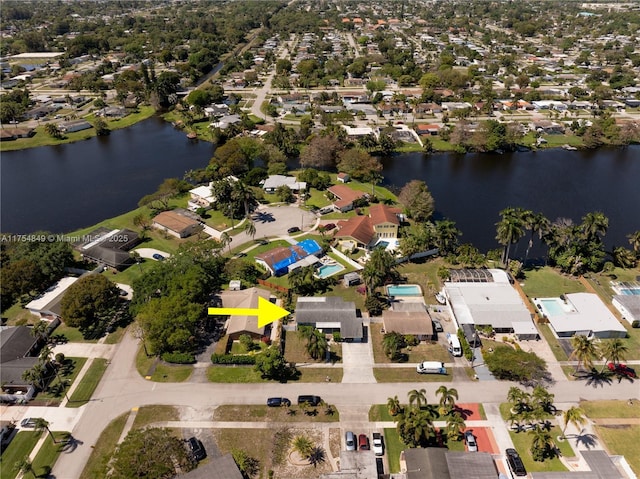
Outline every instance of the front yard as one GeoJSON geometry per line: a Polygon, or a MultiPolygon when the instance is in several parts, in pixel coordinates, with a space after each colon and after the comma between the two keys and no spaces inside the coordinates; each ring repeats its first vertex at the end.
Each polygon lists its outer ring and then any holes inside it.
{"type": "MultiPolygon", "coordinates": [[[[402,352],[406,353],[407,357],[405,362],[414,363],[425,361],[436,361],[447,362],[451,360],[449,354],[441,344],[433,342],[421,342],[416,346],[403,348],[402,352]]],[[[370,330],[370,338],[373,347],[374,359],[375,363],[393,363],[385,354],[382,342],[384,334],[381,331],[382,324],[376,323],[371,325],[370,330]]]]}

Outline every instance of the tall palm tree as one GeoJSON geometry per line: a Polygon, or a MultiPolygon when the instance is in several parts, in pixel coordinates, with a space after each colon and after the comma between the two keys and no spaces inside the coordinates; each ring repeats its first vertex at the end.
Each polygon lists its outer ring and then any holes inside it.
{"type": "Polygon", "coordinates": [[[531,449],[531,453],[535,461],[544,461],[544,459],[551,456],[555,446],[555,444],[550,434],[540,427],[536,427],[527,433],[532,436],[531,449]]]}
{"type": "Polygon", "coordinates": [[[252,237],[253,240],[255,237],[256,231],[256,227],[254,221],[253,221],[247,217],[247,220],[244,227],[244,232],[248,235],[252,237]]]}
{"type": "Polygon", "coordinates": [[[51,438],[53,443],[57,445],[57,442],[49,427],[50,423],[43,418],[39,417],[41,418],[34,418],[34,429],[37,431],[42,431],[46,430],[51,438]]]}
{"type": "Polygon", "coordinates": [[[603,342],[600,346],[600,351],[602,355],[605,360],[605,364],[603,367],[603,371],[606,366],[607,362],[610,361],[616,366],[620,361],[625,359],[625,355],[628,351],[628,348],[620,338],[615,338],[603,342]]]}
{"type": "Polygon", "coordinates": [[[436,242],[440,251],[443,255],[447,253],[455,251],[458,244],[458,237],[461,235],[461,231],[457,228],[455,222],[448,219],[435,222],[435,230],[436,242]]]}
{"type": "Polygon", "coordinates": [[[388,410],[390,415],[392,416],[396,416],[402,409],[400,402],[397,395],[392,398],[388,398],[387,405],[388,410]]]}
{"type": "Polygon", "coordinates": [[[385,249],[375,248],[371,254],[369,260],[366,264],[362,272],[363,279],[368,289],[368,293],[372,293],[376,288],[383,285],[385,280],[386,279],[394,275],[397,269],[396,259],[385,249]]]}
{"type": "Polygon", "coordinates": [[[601,212],[588,212],[583,218],[581,228],[585,238],[589,241],[605,235],[608,229],[609,219],[601,212]]]}
{"type": "Polygon", "coordinates": [[[441,396],[439,402],[441,409],[445,414],[450,411],[455,407],[455,402],[458,398],[458,391],[454,388],[448,388],[444,385],[442,385],[436,390],[436,394],[441,396]]]}
{"type": "Polygon", "coordinates": [[[256,204],[256,197],[253,189],[242,181],[239,180],[234,183],[232,191],[232,198],[236,201],[238,201],[242,203],[244,210],[244,214],[245,218],[248,218],[252,207],[256,204]]]}
{"type": "Polygon", "coordinates": [[[531,399],[529,394],[522,390],[517,387],[513,386],[508,390],[507,400],[512,404],[512,408],[516,414],[526,410],[530,409],[530,403],[531,399]]]}
{"type": "Polygon", "coordinates": [[[382,341],[383,349],[386,355],[393,361],[399,359],[401,350],[404,345],[404,337],[400,334],[396,332],[391,332],[385,334],[382,341]]]}
{"type": "Polygon", "coordinates": [[[454,440],[459,440],[466,426],[464,419],[460,413],[456,412],[447,416],[446,428],[447,430],[447,438],[454,440]]]}
{"type": "Polygon", "coordinates": [[[538,238],[541,239],[548,233],[551,224],[549,220],[541,213],[532,213],[526,217],[525,221],[525,225],[530,231],[530,237],[528,245],[526,250],[525,257],[525,263],[527,259],[529,252],[533,245],[533,240],[535,235],[537,234],[538,238]]]}
{"type": "Polygon", "coordinates": [[[573,406],[568,409],[562,413],[564,426],[562,430],[561,438],[564,439],[566,438],[565,432],[569,424],[572,424],[577,427],[580,427],[586,424],[587,422],[584,411],[580,408],[575,406],[573,406]]]}
{"type": "Polygon", "coordinates": [[[230,247],[232,239],[228,233],[224,232],[222,232],[219,240],[222,245],[222,247],[229,246],[229,253],[230,251],[230,247]]]}
{"type": "Polygon", "coordinates": [[[544,413],[551,413],[553,408],[554,394],[548,392],[547,389],[540,385],[537,385],[533,390],[532,394],[532,398],[535,403],[537,409],[539,409],[544,413]]]}
{"type": "Polygon", "coordinates": [[[34,324],[30,331],[31,336],[35,338],[39,341],[46,338],[46,335],[49,324],[46,322],[41,320],[34,324]]]}
{"type": "Polygon", "coordinates": [[[306,346],[306,350],[309,355],[315,360],[322,358],[326,355],[327,351],[328,345],[325,335],[319,331],[315,330],[312,335],[309,339],[306,346]]]}
{"type": "Polygon", "coordinates": [[[640,254],[640,230],[639,230],[627,235],[627,237],[632,248],[636,254],[640,254]]]}
{"type": "Polygon", "coordinates": [[[576,335],[571,338],[570,342],[573,350],[568,360],[577,359],[576,369],[574,373],[578,371],[582,365],[591,368],[593,364],[593,360],[598,357],[598,352],[594,342],[590,340],[584,335],[576,335]]]}
{"type": "Polygon", "coordinates": [[[417,409],[421,409],[421,407],[427,405],[426,389],[422,389],[418,390],[414,389],[408,392],[409,405],[413,405],[415,403],[417,409]]]}
{"type": "Polygon", "coordinates": [[[504,246],[504,250],[502,259],[502,263],[505,265],[508,263],[509,257],[510,246],[518,242],[524,234],[525,230],[524,231],[525,224],[523,219],[525,211],[520,208],[506,208],[500,212],[501,220],[496,225],[496,240],[504,246]]]}

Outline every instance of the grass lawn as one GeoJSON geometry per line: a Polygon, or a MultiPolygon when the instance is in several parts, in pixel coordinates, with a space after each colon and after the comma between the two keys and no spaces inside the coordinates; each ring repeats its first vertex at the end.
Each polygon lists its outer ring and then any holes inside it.
{"type": "Polygon", "coordinates": [[[640,456],[637,452],[637,445],[640,434],[640,425],[617,425],[613,426],[607,425],[596,426],[597,434],[605,444],[610,454],[623,455],[636,475],[640,475],[640,456]]]}
{"type": "Polygon", "coordinates": [[[269,380],[261,378],[261,374],[254,370],[253,366],[210,366],[207,370],[207,377],[210,382],[219,383],[245,383],[268,382],[269,380]]]}
{"type": "Polygon", "coordinates": [[[555,357],[559,361],[567,361],[568,359],[567,355],[560,345],[557,339],[551,330],[549,324],[539,324],[539,329],[553,352],[555,357]]]}
{"type": "Polygon", "coordinates": [[[567,293],[585,292],[585,288],[577,279],[563,275],[550,267],[545,267],[538,269],[525,271],[525,280],[520,282],[524,283],[522,289],[529,298],[552,297],[558,297],[562,294],[567,293]]]}
{"type": "Polygon", "coordinates": [[[611,400],[589,401],[584,400],[580,402],[580,406],[588,417],[592,419],[601,418],[636,418],[640,417],[640,403],[637,399],[630,405],[627,400],[611,400]]]}
{"type": "Polygon", "coordinates": [[[407,447],[400,441],[396,428],[384,428],[384,439],[385,451],[388,457],[390,473],[396,473],[400,472],[400,465],[399,460],[401,451],[407,447]]]}
{"type": "MultiPolygon", "coordinates": [[[[449,354],[443,346],[437,343],[429,343],[422,342],[417,346],[402,349],[402,352],[407,355],[407,362],[416,363],[428,360],[433,361],[439,361],[446,362],[450,360],[449,354]]],[[[384,353],[382,342],[384,334],[380,332],[382,324],[372,324],[370,331],[370,339],[372,342],[375,363],[393,363],[384,353]]]]}
{"type": "Polygon", "coordinates": [[[318,414],[314,416],[305,414],[295,403],[296,398],[289,398],[292,402],[291,408],[283,407],[269,407],[265,405],[253,405],[249,406],[237,405],[227,405],[219,406],[215,409],[212,421],[241,421],[252,422],[256,421],[267,422],[339,422],[339,412],[333,408],[333,414],[326,415],[326,407],[321,406],[317,407],[318,414]],[[294,414],[289,414],[290,410],[294,414]]]}
{"type": "Polygon", "coordinates": [[[547,143],[542,145],[542,148],[555,148],[560,147],[566,144],[576,147],[584,147],[584,142],[581,138],[572,134],[554,134],[550,135],[542,135],[547,141],[547,143]]]}
{"type": "Polygon", "coordinates": [[[168,421],[176,421],[180,420],[180,416],[176,408],[172,406],[162,405],[152,405],[150,406],[144,406],[140,407],[136,415],[132,428],[134,429],[138,429],[157,422],[168,421]]]}
{"type": "Polygon", "coordinates": [[[96,443],[92,446],[92,452],[79,479],[93,479],[101,477],[107,477],[107,473],[109,469],[108,464],[112,456],[118,440],[124,428],[129,413],[128,412],[115,419],[104,429],[96,443]]]}
{"type": "Polygon", "coordinates": [[[395,418],[390,414],[386,405],[384,404],[375,404],[370,407],[369,414],[369,421],[374,422],[381,422],[394,421],[395,418]]]}
{"type": "MultiPolygon", "coordinates": [[[[532,436],[525,432],[516,433],[511,431],[509,433],[515,448],[519,453],[528,472],[561,471],[566,471],[567,469],[562,463],[559,458],[548,459],[543,462],[534,461],[530,451],[532,436]]],[[[560,428],[553,426],[549,433],[560,449],[563,457],[573,457],[575,454],[568,441],[556,441],[557,436],[561,433],[560,428]]]]}
{"type": "Polygon", "coordinates": [[[326,382],[326,378],[329,377],[331,382],[338,383],[342,381],[343,373],[343,368],[329,368],[315,367],[313,368],[298,368],[301,374],[301,375],[297,382],[314,383],[326,382]]]}
{"type": "Polygon", "coordinates": [[[3,479],[14,479],[17,475],[18,471],[14,469],[15,464],[30,454],[41,436],[42,432],[28,431],[19,431],[6,449],[2,454],[2,459],[0,462],[0,477],[3,479]]]}
{"type": "Polygon", "coordinates": [[[430,136],[433,148],[436,151],[445,152],[454,151],[454,146],[450,142],[443,140],[438,136],[430,136]]]}
{"type": "Polygon", "coordinates": [[[53,331],[52,335],[56,336],[60,335],[65,337],[68,342],[96,343],[97,343],[97,339],[92,339],[88,340],[84,338],[82,334],[78,328],[70,327],[63,323],[62,323],[53,331]]]}
{"type": "Polygon", "coordinates": [[[39,317],[32,314],[19,302],[14,304],[9,308],[2,312],[3,321],[5,317],[7,321],[6,324],[10,326],[31,325],[36,324],[40,319],[39,317]]]}
{"type": "MultiPolygon", "coordinates": [[[[158,360],[154,370],[150,377],[150,381],[161,382],[183,382],[191,375],[193,368],[191,365],[176,365],[168,364],[158,360]]],[[[157,358],[156,356],[147,356],[143,347],[139,347],[136,357],[136,368],[141,376],[146,377],[157,358]]]]}
{"type": "MultiPolygon", "coordinates": [[[[47,438],[38,452],[32,463],[34,470],[42,477],[47,477],[54,465],[59,455],[65,446],[64,444],[54,444],[50,436],[47,433],[47,438]]],[[[52,432],[57,441],[62,437],[63,432],[52,431],[52,432]]]]}
{"type": "Polygon", "coordinates": [[[216,443],[223,454],[228,453],[235,449],[239,449],[245,451],[249,456],[258,461],[260,470],[258,477],[267,477],[267,470],[272,468],[272,462],[271,457],[273,442],[273,437],[276,431],[275,429],[219,429],[212,430],[216,443]]]}
{"type": "Polygon", "coordinates": [[[453,377],[449,372],[447,375],[435,374],[419,374],[414,367],[408,368],[377,368],[373,367],[373,373],[375,378],[378,383],[407,382],[428,382],[432,383],[437,382],[451,382],[453,377]]]}
{"type": "MultiPolygon", "coordinates": [[[[306,363],[310,362],[321,363],[325,363],[324,358],[318,361],[314,360],[307,354],[306,347],[306,341],[301,336],[298,331],[285,331],[285,348],[284,353],[287,361],[297,363],[306,363]]],[[[332,353],[332,362],[341,362],[341,346],[338,342],[330,346],[332,353]]]]}
{"type": "Polygon", "coordinates": [[[103,358],[95,358],[80,383],[71,396],[70,400],[67,404],[67,407],[79,407],[85,404],[90,400],[92,395],[99,383],[107,367],[107,360],[103,358]]]}
{"type": "Polygon", "coordinates": [[[105,340],[105,344],[115,344],[119,343],[122,338],[125,334],[127,329],[126,327],[119,327],[113,332],[108,334],[108,335],[105,340]]]}
{"type": "Polygon", "coordinates": [[[72,365],[66,369],[70,372],[67,374],[61,373],[59,374],[63,382],[67,384],[65,388],[55,393],[51,391],[55,391],[59,382],[56,376],[49,385],[47,391],[45,392],[38,393],[37,398],[38,400],[45,399],[61,399],[64,397],[64,393],[68,390],[76,379],[80,371],[87,360],[87,358],[67,357],[64,361],[69,361],[72,365]]]}

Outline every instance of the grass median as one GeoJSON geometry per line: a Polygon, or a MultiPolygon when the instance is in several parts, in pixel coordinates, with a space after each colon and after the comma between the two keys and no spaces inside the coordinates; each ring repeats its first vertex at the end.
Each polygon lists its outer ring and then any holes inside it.
{"type": "MultiPolygon", "coordinates": [[[[265,405],[228,405],[218,406],[214,412],[213,417],[213,421],[269,422],[287,423],[298,422],[338,422],[340,418],[339,413],[334,406],[319,406],[315,408],[308,408],[309,413],[316,409],[317,414],[306,414],[305,411],[295,404],[293,404],[289,407],[269,407],[265,405]]],[[[296,398],[288,398],[294,402],[296,398]]]]}
{"type": "Polygon", "coordinates": [[[69,399],[66,407],[79,407],[87,403],[91,398],[103,375],[108,365],[107,360],[103,358],[95,358],[85,374],[69,399]]]}
{"type": "Polygon", "coordinates": [[[16,463],[30,454],[41,436],[42,432],[30,431],[19,431],[3,453],[0,463],[0,477],[3,479],[13,479],[17,476],[18,471],[15,467],[16,463]]]}
{"type": "MultiPolygon", "coordinates": [[[[210,366],[207,370],[207,377],[210,382],[221,383],[258,383],[273,382],[261,377],[261,373],[255,370],[253,366],[210,366]]],[[[314,367],[312,368],[299,368],[300,376],[287,382],[308,382],[312,383],[321,382],[327,382],[328,377],[330,382],[341,382],[343,374],[342,368],[334,368],[314,367]]]]}

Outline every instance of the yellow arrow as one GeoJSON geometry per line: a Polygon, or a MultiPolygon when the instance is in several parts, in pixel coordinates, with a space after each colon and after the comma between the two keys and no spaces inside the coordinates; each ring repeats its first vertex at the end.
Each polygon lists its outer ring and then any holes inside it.
{"type": "Polygon", "coordinates": [[[208,314],[221,316],[232,315],[236,316],[240,315],[247,316],[258,316],[258,327],[260,328],[292,313],[280,307],[261,297],[258,297],[258,308],[208,308],[208,314]]]}

